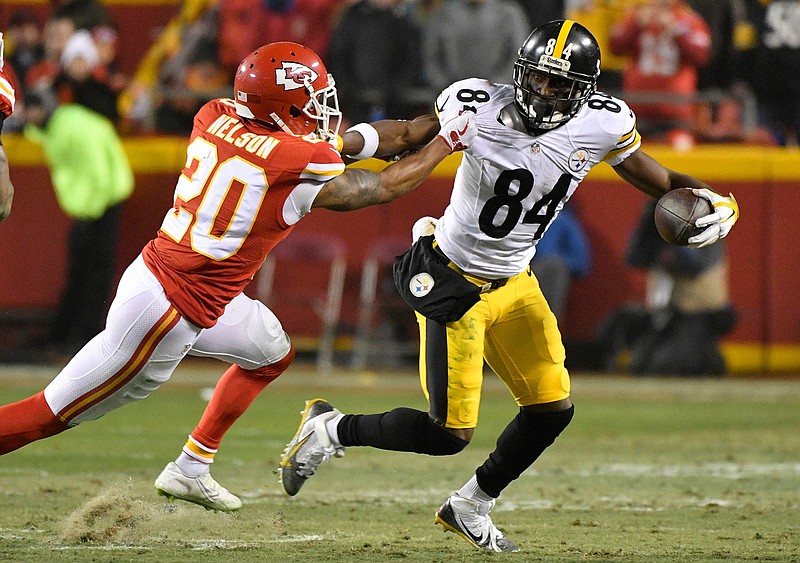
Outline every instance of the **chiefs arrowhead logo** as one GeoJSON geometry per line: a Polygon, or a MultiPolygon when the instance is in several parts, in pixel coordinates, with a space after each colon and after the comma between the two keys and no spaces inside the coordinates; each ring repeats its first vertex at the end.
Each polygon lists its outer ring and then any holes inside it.
{"type": "Polygon", "coordinates": [[[302,88],[306,77],[312,82],[316,80],[319,75],[313,70],[302,63],[282,61],[282,68],[276,68],[276,83],[284,87],[285,91],[302,88]]]}

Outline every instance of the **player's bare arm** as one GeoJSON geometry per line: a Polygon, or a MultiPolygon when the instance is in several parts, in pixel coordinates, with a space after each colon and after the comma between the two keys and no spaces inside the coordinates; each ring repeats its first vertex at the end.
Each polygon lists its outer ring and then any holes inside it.
{"type": "Polygon", "coordinates": [[[7,157],[4,149],[0,142],[0,223],[9,216],[11,209],[14,191],[10,176],[7,157]]]}
{"type": "MultiPolygon", "coordinates": [[[[420,148],[433,139],[438,133],[440,129],[440,123],[434,114],[417,117],[413,120],[383,120],[368,124],[377,132],[378,144],[373,156],[380,158],[392,156],[410,150],[420,148]]],[[[365,142],[365,136],[356,128],[346,131],[342,138],[343,143],[342,154],[346,156],[359,154],[364,148],[365,142]]]]}
{"type": "Polygon", "coordinates": [[[390,202],[415,189],[433,170],[443,159],[455,150],[461,150],[467,147],[476,133],[473,114],[468,112],[451,120],[442,127],[440,134],[427,143],[419,152],[412,154],[389,166],[379,173],[361,169],[350,168],[336,178],[326,183],[315,199],[312,208],[323,208],[336,211],[348,211],[390,202]]]}
{"type": "Polygon", "coordinates": [[[621,163],[614,167],[615,172],[622,178],[644,193],[656,198],[673,189],[688,187],[712,189],[700,180],[689,175],[674,171],[665,167],[642,150],[638,149],[621,163]]]}
{"type": "Polygon", "coordinates": [[[695,195],[704,198],[712,205],[714,212],[698,219],[695,225],[701,228],[706,227],[703,232],[689,239],[690,246],[697,247],[707,246],[726,236],[739,217],[738,204],[732,194],[726,197],[715,192],[707,184],[692,176],[674,171],[663,166],[657,161],[639,149],[614,168],[618,175],[644,193],[657,198],[670,190],[682,188],[693,188],[695,195]]]}

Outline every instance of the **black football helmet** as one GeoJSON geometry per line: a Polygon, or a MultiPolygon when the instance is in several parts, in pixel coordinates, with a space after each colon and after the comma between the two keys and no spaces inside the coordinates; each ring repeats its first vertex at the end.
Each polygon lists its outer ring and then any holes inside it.
{"type": "Polygon", "coordinates": [[[537,27],[528,37],[521,48],[514,66],[515,105],[518,112],[525,118],[528,129],[534,131],[544,131],[553,129],[566,122],[577,114],[595,90],[597,79],[600,73],[600,50],[596,39],[583,25],[571,20],[555,20],[537,27]]]}

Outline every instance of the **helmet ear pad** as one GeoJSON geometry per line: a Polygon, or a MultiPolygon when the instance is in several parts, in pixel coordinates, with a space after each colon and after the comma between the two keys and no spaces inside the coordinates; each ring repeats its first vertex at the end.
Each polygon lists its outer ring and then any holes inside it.
{"type": "Polygon", "coordinates": [[[566,122],[577,114],[595,90],[600,70],[600,49],[595,38],[584,26],[571,20],[555,20],[534,29],[520,49],[514,68],[515,106],[528,123],[528,128],[534,130],[545,130],[552,129],[566,122]],[[534,87],[534,74],[538,77],[545,75],[551,80],[556,78],[562,82],[572,83],[568,94],[543,94],[534,87]]]}

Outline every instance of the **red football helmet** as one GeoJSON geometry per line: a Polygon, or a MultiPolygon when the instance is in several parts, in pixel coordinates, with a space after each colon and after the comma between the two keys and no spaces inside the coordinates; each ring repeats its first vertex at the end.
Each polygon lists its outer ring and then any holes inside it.
{"type": "Polygon", "coordinates": [[[316,131],[325,137],[338,134],[341,117],[334,80],[317,54],[305,46],[290,42],[277,42],[262,46],[246,57],[239,65],[234,82],[236,113],[242,117],[260,120],[295,135],[306,135],[316,131]]]}

